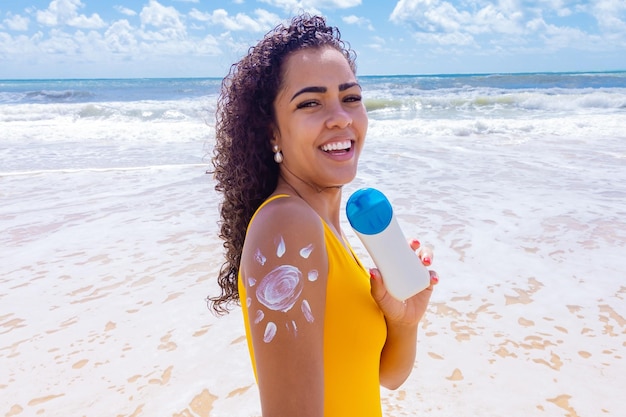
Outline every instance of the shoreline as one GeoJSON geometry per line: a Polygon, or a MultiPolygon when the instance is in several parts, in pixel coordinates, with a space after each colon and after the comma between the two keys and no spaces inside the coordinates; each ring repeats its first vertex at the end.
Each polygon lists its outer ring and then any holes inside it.
{"type": "MultiPolygon", "coordinates": [[[[11,400],[0,411],[9,416],[38,415],[65,416],[89,412],[95,414],[251,417],[259,415],[258,393],[249,361],[240,310],[218,319],[210,313],[204,301],[207,294],[217,292],[214,277],[221,261],[221,242],[216,238],[218,201],[202,165],[192,164],[146,170],[101,171],[81,170],[67,174],[61,183],[54,175],[0,177],[6,195],[0,218],[4,262],[0,269],[0,366],[9,371],[0,382],[0,395],[11,400]]],[[[603,229],[602,223],[571,224],[558,235],[564,241],[589,239],[582,253],[579,246],[557,245],[550,233],[531,241],[529,231],[505,223],[531,210],[520,204],[494,222],[483,222],[473,214],[455,217],[453,201],[441,193],[456,194],[456,190],[421,188],[421,197],[408,199],[405,181],[365,170],[345,192],[364,184],[371,175],[378,175],[378,185],[396,190],[392,198],[399,211],[399,222],[413,235],[423,228],[429,230],[425,240],[436,242],[434,267],[442,278],[421,328],[416,370],[398,391],[382,391],[384,414],[389,417],[428,413],[435,416],[478,415],[510,417],[536,415],[580,417],[602,415],[618,417],[622,410],[620,388],[626,384],[623,353],[626,346],[626,287],[618,280],[624,244],[621,228],[603,229]],[[419,203],[428,205],[420,211],[412,206],[419,203]]],[[[371,264],[358,240],[348,232],[348,238],[365,264],[371,264]]],[[[554,233],[552,211],[547,206],[541,226],[554,233]]],[[[493,211],[479,211],[484,217],[493,217],[500,209],[496,205],[493,211]]],[[[366,165],[377,157],[375,151],[363,160],[366,165]]]]}

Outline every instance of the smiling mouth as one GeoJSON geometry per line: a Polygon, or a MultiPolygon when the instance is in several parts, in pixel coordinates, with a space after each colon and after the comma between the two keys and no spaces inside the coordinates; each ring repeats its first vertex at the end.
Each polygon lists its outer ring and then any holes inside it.
{"type": "Polygon", "coordinates": [[[325,144],[320,147],[321,150],[327,153],[341,153],[350,151],[352,145],[352,141],[348,140],[343,141],[335,142],[325,144]]]}

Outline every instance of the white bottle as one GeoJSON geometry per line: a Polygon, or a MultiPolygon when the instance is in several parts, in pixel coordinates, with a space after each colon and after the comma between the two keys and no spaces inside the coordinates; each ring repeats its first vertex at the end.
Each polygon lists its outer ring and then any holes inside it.
{"type": "Polygon", "coordinates": [[[349,199],[346,206],[347,217],[355,232],[363,243],[382,275],[384,284],[388,292],[396,299],[403,301],[425,289],[430,285],[430,273],[416,254],[410,247],[400,228],[394,215],[392,206],[383,193],[373,188],[366,188],[356,191],[349,199]]]}

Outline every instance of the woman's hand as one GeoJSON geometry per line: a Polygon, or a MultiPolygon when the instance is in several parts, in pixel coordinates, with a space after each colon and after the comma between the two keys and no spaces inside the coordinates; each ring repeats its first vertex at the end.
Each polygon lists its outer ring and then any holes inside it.
{"type": "MultiPolygon", "coordinates": [[[[387,339],[381,353],[380,372],[380,379],[381,385],[389,389],[396,389],[408,378],[414,366],[416,351],[418,325],[425,312],[432,293],[433,287],[439,280],[436,272],[430,270],[430,286],[403,302],[396,299],[388,293],[383,283],[383,278],[377,269],[371,269],[371,294],[384,314],[387,326],[387,339]]],[[[432,261],[433,254],[429,249],[421,248],[418,240],[412,240],[408,243],[425,266],[429,266],[432,261]]]]}
{"type": "MultiPolygon", "coordinates": [[[[399,301],[388,293],[383,283],[383,278],[377,268],[371,268],[370,273],[372,286],[371,291],[373,297],[379,306],[389,324],[404,325],[412,326],[417,325],[422,318],[425,312],[433,290],[433,286],[437,284],[439,280],[437,273],[429,269],[430,275],[430,285],[424,290],[404,301],[399,301]]],[[[413,239],[408,242],[410,246],[415,252],[425,266],[430,266],[433,259],[433,254],[429,247],[422,247],[417,239],[413,239]]]]}

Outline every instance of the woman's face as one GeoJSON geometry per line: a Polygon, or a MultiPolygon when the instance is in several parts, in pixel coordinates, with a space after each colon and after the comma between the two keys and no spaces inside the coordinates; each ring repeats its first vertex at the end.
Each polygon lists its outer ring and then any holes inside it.
{"type": "Polygon", "coordinates": [[[361,89],[345,57],[333,47],[299,50],[290,55],[284,64],[282,85],[274,103],[277,127],[275,127],[273,143],[278,145],[284,156],[283,166],[304,181],[322,187],[338,186],[348,183],[354,179],[361,150],[363,146],[368,123],[366,111],[361,98],[361,89]]]}

